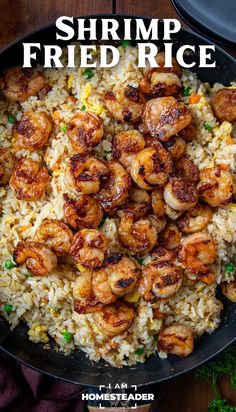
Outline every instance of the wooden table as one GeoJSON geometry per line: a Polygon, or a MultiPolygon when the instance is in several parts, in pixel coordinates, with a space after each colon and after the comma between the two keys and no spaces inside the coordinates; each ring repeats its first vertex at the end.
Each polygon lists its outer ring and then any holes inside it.
{"type": "MultiPolygon", "coordinates": [[[[22,0],[11,1],[7,0],[0,0],[0,9],[1,13],[0,28],[0,48],[5,46],[10,43],[32,31],[55,21],[56,18],[62,15],[77,16],[100,13],[122,13],[163,18],[178,17],[173,8],[170,0],[46,0],[42,1],[22,0]]],[[[209,400],[213,398],[213,394],[209,385],[204,381],[195,381],[193,372],[180,377],[163,384],[163,398],[156,409],[159,412],[207,412],[207,405],[209,400]]],[[[232,391],[229,381],[224,376],[221,380],[221,391],[224,397],[230,400],[232,404],[236,404],[236,393],[232,391]]],[[[231,50],[232,54],[235,54],[235,50],[231,50]]]]}

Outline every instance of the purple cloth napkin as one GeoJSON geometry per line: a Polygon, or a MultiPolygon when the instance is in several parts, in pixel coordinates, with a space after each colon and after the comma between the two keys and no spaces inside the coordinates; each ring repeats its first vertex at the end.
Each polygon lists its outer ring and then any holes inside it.
{"type": "Polygon", "coordinates": [[[4,355],[0,354],[0,412],[47,412],[87,412],[86,403],[81,400],[81,393],[87,389],[78,385],[66,383],[62,381],[41,374],[9,358],[4,355]]]}

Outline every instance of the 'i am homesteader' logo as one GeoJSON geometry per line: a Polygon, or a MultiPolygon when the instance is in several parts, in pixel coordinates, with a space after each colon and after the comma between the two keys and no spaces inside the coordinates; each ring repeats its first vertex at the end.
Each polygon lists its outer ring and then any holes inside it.
{"type": "Polygon", "coordinates": [[[138,403],[146,404],[152,402],[154,399],[154,393],[147,393],[142,391],[138,393],[138,387],[135,385],[131,385],[128,389],[128,384],[124,383],[114,385],[113,387],[110,383],[108,386],[102,385],[99,386],[99,389],[90,391],[86,393],[82,393],[82,400],[86,400],[90,403],[95,404],[101,409],[105,409],[105,407],[129,407],[133,409],[137,409],[138,403]]]}

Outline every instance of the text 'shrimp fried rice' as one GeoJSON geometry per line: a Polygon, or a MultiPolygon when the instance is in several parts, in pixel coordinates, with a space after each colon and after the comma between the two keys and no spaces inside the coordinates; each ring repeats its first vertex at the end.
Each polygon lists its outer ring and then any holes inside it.
{"type": "MultiPolygon", "coordinates": [[[[48,190],[40,200],[34,201],[17,200],[13,190],[7,185],[0,187],[1,216],[0,223],[0,312],[14,329],[20,321],[27,322],[29,339],[35,343],[42,342],[47,345],[50,336],[55,340],[60,350],[68,354],[75,348],[83,350],[91,360],[98,361],[102,358],[113,366],[132,365],[138,362],[144,362],[146,358],[157,351],[157,335],[163,325],[169,325],[175,322],[190,326],[198,337],[205,332],[211,333],[219,326],[222,304],[215,296],[217,284],[184,281],[178,292],[170,298],[151,304],[142,299],[136,308],[135,317],[131,327],[122,334],[109,339],[97,328],[93,313],[87,314],[79,314],[74,311],[72,292],[76,277],[80,275],[79,270],[67,266],[65,262],[48,276],[32,276],[24,266],[5,269],[4,262],[12,257],[13,252],[20,240],[33,239],[36,230],[45,218],[63,220],[64,216],[63,207],[65,194],[76,197],[76,192],[68,183],[65,177],[65,172],[69,159],[75,152],[63,127],[83,105],[100,116],[104,123],[104,138],[96,148],[96,156],[104,161],[111,159],[111,142],[114,135],[123,130],[132,129],[132,125],[119,123],[113,119],[105,107],[104,98],[105,93],[117,85],[128,84],[136,88],[142,76],[142,70],[137,67],[137,48],[129,46],[124,49],[119,47],[121,58],[119,63],[115,68],[109,69],[98,68],[93,70],[94,76],[88,80],[82,75],[83,69],[55,69],[45,70],[45,76],[50,86],[50,91],[43,97],[32,96],[20,103],[0,100],[0,146],[7,148],[14,148],[11,132],[12,124],[7,121],[9,113],[19,120],[24,112],[36,111],[45,112],[53,118],[60,132],[52,134],[46,149],[32,152],[22,150],[15,153],[17,158],[25,156],[38,160],[43,159],[52,174],[48,190]],[[163,319],[158,319],[153,315],[156,308],[166,315],[163,319]],[[7,312],[4,308],[6,304],[12,305],[12,310],[7,312]],[[77,99],[73,101],[67,99],[71,95],[77,99]],[[69,333],[70,339],[65,339],[65,332],[69,333]]],[[[219,164],[225,164],[234,172],[236,168],[236,137],[233,124],[224,121],[220,124],[214,115],[209,102],[211,95],[223,86],[217,84],[212,88],[207,84],[203,84],[195,74],[184,70],[181,80],[185,88],[190,87],[192,95],[200,95],[199,103],[189,104],[189,98],[183,96],[182,100],[188,105],[198,129],[197,139],[187,143],[187,154],[200,170],[219,164]],[[203,127],[206,123],[211,126],[209,131],[203,127]],[[230,144],[226,141],[231,136],[230,144]]],[[[217,244],[218,257],[215,266],[217,282],[233,280],[234,272],[225,274],[224,265],[235,260],[236,220],[236,203],[230,203],[215,210],[207,230],[217,244]]],[[[118,240],[117,225],[117,217],[107,217],[102,229],[109,241],[109,247],[111,252],[123,250],[118,240]]],[[[150,255],[144,255],[144,264],[152,259],[150,255]]],[[[165,357],[165,353],[160,352],[160,356],[165,357]]]]}

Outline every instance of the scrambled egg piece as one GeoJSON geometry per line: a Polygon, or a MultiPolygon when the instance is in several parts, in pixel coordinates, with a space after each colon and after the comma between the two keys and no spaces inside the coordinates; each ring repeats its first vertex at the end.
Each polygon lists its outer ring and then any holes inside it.
{"type": "Polygon", "coordinates": [[[47,332],[47,328],[45,325],[41,325],[36,323],[32,325],[28,332],[29,338],[32,342],[36,343],[40,342],[47,343],[49,340],[49,338],[46,332],[47,332]]]}
{"type": "Polygon", "coordinates": [[[90,96],[92,89],[92,87],[90,83],[87,83],[84,88],[82,92],[80,98],[81,103],[86,106],[86,110],[91,111],[98,115],[105,111],[104,110],[103,106],[99,104],[92,104],[89,102],[88,101],[88,97],[90,96]]]}

